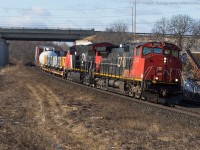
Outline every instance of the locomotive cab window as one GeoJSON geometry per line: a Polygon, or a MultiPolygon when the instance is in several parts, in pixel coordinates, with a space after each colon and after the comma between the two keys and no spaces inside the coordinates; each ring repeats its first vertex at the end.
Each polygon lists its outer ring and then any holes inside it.
{"type": "Polygon", "coordinates": [[[171,54],[171,50],[167,49],[165,49],[164,52],[165,55],[170,55],[171,54]]]}
{"type": "Polygon", "coordinates": [[[154,53],[157,54],[162,54],[162,49],[160,48],[154,48],[154,53]]]}
{"type": "Polygon", "coordinates": [[[172,54],[173,56],[178,58],[179,56],[179,52],[176,50],[172,50],[172,54]]]}
{"type": "Polygon", "coordinates": [[[140,47],[137,47],[136,50],[136,56],[140,56],[140,47]]]}
{"type": "Polygon", "coordinates": [[[147,47],[144,47],[143,49],[143,53],[141,54],[146,55],[151,54],[151,48],[147,47]]]}

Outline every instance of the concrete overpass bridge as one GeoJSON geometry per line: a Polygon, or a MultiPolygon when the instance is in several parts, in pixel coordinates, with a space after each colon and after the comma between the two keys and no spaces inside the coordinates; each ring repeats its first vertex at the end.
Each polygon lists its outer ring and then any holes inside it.
{"type": "Polygon", "coordinates": [[[8,47],[8,43],[7,45],[6,40],[15,40],[34,41],[61,41],[72,42],[95,34],[95,33],[94,29],[52,29],[48,29],[28,28],[0,28],[0,66],[8,64],[9,58],[8,47]]]}

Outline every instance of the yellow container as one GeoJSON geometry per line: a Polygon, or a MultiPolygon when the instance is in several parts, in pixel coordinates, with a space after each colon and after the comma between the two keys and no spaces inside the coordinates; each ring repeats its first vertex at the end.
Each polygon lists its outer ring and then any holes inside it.
{"type": "Polygon", "coordinates": [[[44,55],[44,65],[47,65],[47,55],[44,55]]]}
{"type": "Polygon", "coordinates": [[[63,68],[65,68],[66,64],[66,57],[61,57],[61,62],[60,66],[63,68]]]}

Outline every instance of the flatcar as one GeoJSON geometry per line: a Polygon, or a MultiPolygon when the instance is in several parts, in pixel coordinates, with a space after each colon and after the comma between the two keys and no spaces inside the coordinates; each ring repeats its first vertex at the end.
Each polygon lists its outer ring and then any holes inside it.
{"type": "Polygon", "coordinates": [[[110,43],[105,42],[103,43],[96,43],[85,46],[72,46],[68,51],[64,60],[66,65],[62,66],[60,65],[61,70],[57,70],[57,69],[46,64],[40,66],[43,70],[47,70],[58,74],[69,80],[71,80],[106,90],[112,91],[128,95],[132,97],[139,98],[158,103],[169,104],[169,105],[174,104],[178,102],[181,91],[181,85],[182,81],[181,79],[182,63],[179,57],[180,49],[175,45],[171,43],[154,42],[142,43],[138,43],[130,45],[116,46],[110,43]]]}

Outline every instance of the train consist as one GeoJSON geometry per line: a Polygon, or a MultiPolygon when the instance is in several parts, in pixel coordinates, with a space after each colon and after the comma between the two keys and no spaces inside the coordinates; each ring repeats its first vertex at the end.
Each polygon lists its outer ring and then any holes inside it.
{"type": "Polygon", "coordinates": [[[116,92],[122,94],[128,95],[132,97],[144,99],[152,102],[172,105],[178,102],[178,98],[181,92],[181,85],[182,81],[181,79],[182,63],[179,57],[180,50],[176,45],[169,43],[154,42],[142,43],[138,43],[130,45],[116,46],[110,43],[105,42],[103,43],[98,43],[87,45],[75,45],[69,48],[65,55],[65,53],[58,52],[51,48],[43,48],[37,47],[35,59],[36,65],[41,67],[42,70],[61,76],[66,79],[88,85],[105,90],[116,92]]]}

